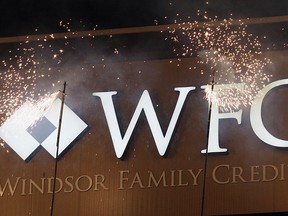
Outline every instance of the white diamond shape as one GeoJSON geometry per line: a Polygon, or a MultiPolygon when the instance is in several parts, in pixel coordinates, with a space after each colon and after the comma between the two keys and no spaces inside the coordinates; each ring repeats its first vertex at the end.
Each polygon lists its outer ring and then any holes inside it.
{"type": "Polygon", "coordinates": [[[0,129],[0,136],[17,154],[24,160],[25,160],[34,152],[36,148],[40,145],[37,140],[36,140],[26,131],[26,127],[25,129],[22,124],[21,124],[14,123],[17,122],[17,117],[18,116],[14,115],[10,118],[4,123],[0,129]]]}
{"type": "MultiPolygon", "coordinates": [[[[59,154],[60,154],[77,138],[79,134],[87,128],[87,124],[80,119],[68,106],[64,105],[61,130],[59,146],[59,154]]],[[[61,101],[60,99],[56,99],[52,105],[48,112],[45,116],[56,128],[42,143],[41,145],[55,158],[56,158],[56,142],[57,138],[60,109],[61,105],[61,101]]]]}
{"type": "MultiPolygon", "coordinates": [[[[27,132],[27,127],[21,124],[17,124],[19,116],[15,112],[0,128],[0,137],[25,161],[36,149],[40,144],[37,140],[33,138],[30,133],[27,132]]],[[[79,134],[87,128],[87,124],[80,119],[69,107],[64,104],[63,111],[62,123],[59,146],[59,155],[76,139],[79,134]]],[[[61,100],[57,98],[53,103],[48,111],[45,116],[56,128],[41,144],[55,159],[56,157],[56,144],[58,129],[59,118],[60,114],[61,100]]]]}

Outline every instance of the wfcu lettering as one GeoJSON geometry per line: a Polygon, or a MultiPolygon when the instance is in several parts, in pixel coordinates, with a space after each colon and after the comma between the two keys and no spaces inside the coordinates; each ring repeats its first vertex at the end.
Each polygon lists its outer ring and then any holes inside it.
{"type": "MultiPolygon", "coordinates": [[[[160,155],[163,156],[165,153],[169,144],[183,106],[189,92],[197,89],[193,86],[188,87],[179,87],[174,90],[179,92],[179,96],[167,130],[164,134],[159,122],[148,91],[146,90],[143,92],[124,136],[122,137],[112,97],[118,93],[116,91],[106,92],[96,92],[92,95],[99,97],[101,100],[116,154],[118,158],[122,157],[133,132],[136,124],[142,111],[144,112],[153,136],[156,146],[160,155]]],[[[288,147],[288,140],[283,140],[273,136],[264,126],[261,114],[262,104],[263,100],[269,91],[277,87],[288,84],[288,79],[283,79],[270,83],[261,90],[259,92],[251,106],[250,117],[251,125],[253,130],[259,139],[261,139],[266,144],[277,147],[288,147]]],[[[241,109],[236,112],[219,112],[219,108],[216,104],[212,104],[208,143],[208,153],[215,153],[226,152],[227,148],[221,148],[219,144],[219,120],[231,118],[236,119],[238,124],[241,124],[242,114],[243,111],[241,109]]],[[[214,91],[218,91],[221,89],[225,88],[225,84],[220,86],[214,85],[214,91]]],[[[207,149],[205,149],[200,152],[205,153],[207,149]]]]}
{"type": "MultiPolygon", "coordinates": [[[[171,118],[166,132],[164,133],[160,124],[149,93],[147,90],[143,91],[133,115],[124,136],[122,136],[113,101],[113,96],[117,94],[117,91],[103,92],[94,92],[92,96],[99,97],[102,103],[116,155],[119,159],[122,157],[130,139],[142,110],[146,117],[154,139],[159,155],[163,156],[168,148],[172,136],[175,131],[175,127],[184,104],[187,99],[188,93],[196,89],[193,85],[188,87],[177,87],[174,91],[180,92],[171,118]]],[[[47,144],[56,140],[56,133],[58,119],[57,112],[61,102],[58,98],[54,103],[44,119],[52,125],[51,133],[41,140],[37,140],[28,130],[28,128],[15,128],[15,124],[13,124],[13,116],[0,127],[0,136],[23,160],[27,159],[41,144],[54,158],[56,155],[56,146],[47,144]],[[25,146],[20,144],[25,142],[25,146]]],[[[252,128],[257,137],[267,144],[276,147],[288,147],[288,141],[280,139],[272,135],[265,127],[263,123],[263,116],[261,115],[262,103],[268,92],[277,87],[283,86],[288,84],[288,79],[282,79],[269,84],[262,89],[255,98],[251,106],[250,116],[250,120],[252,128]]],[[[221,148],[219,142],[219,120],[227,119],[231,118],[236,119],[238,124],[241,124],[243,110],[239,110],[235,112],[220,112],[217,104],[212,104],[208,143],[208,153],[217,153],[226,152],[227,148],[221,148]]],[[[87,124],[80,119],[70,108],[65,105],[64,108],[63,125],[60,143],[59,153],[63,152],[79,134],[87,128],[87,124]]],[[[219,91],[225,87],[225,85],[218,86],[214,85],[214,91],[219,91]]],[[[204,149],[200,152],[205,153],[207,149],[204,149]]],[[[243,84],[234,84],[240,86],[243,84]]],[[[201,86],[202,89],[206,86],[201,86]]]]}

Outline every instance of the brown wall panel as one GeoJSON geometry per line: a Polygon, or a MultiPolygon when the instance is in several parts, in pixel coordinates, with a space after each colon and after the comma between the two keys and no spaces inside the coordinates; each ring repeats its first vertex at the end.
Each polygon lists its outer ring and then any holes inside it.
{"type": "MultiPolygon", "coordinates": [[[[56,193],[54,215],[84,216],[143,215],[200,215],[203,183],[203,174],[205,156],[199,152],[206,147],[206,133],[208,121],[208,105],[200,86],[210,82],[209,72],[203,65],[194,70],[197,58],[185,58],[179,62],[174,59],[140,62],[126,62],[88,67],[84,71],[72,65],[67,65],[60,74],[53,74],[48,82],[38,84],[44,86],[56,80],[67,81],[67,95],[65,102],[76,114],[88,124],[88,129],[59,160],[57,176],[64,185],[60,192],[56,193]],[[163,131],[166,131],[179,94],[173,89],[186,86],[196,86],[197,90],[189,92],[165,156],[159,155],[145,115],[141,115],[123,157],[119,160],[116,156],[100,99],[92,96],[92,92],[117,91],[118,93],[113,99],[117,112],[117,116],[123,135],[126,130],[143,91],[148,89],[163,131]],[[159,181],[159,186],[151,181],[151,174],[159,181]],[[202,66],[206,71],[202,76],[199,71],[202,66]],[[199,177],[194,180],[191,172],[199,177]],[[165,175],[166,183],[160,176],[165,175]]],[[[219,132],[220,146],[228,149],[229,154],[208,155],[204,215],[220,215],[288,211],[287,186],[288,177],[287,150],[270,146],[261,141],[253,132],[250,121],[250,106],[243,107],[242,125],[238,125],[235,119],[220,120],[219,132]],[[272,180],[273,176],[276,168],[279,175],[272,180]],[[213,177],[216,167],[219,168],[213,177]]],[[[13,186],[19,178],[18,184],[12,196],[7,188],[0,198],[1,216],[20,216],[24,215],[45,216],[50,215],[51,197],[51,189],[49,192],[49,179],[53,176],[55,159],[41,147],[29,161],[23,161],[6,143],[4,148],[0,148],[0,183],[2,190],[8,178],[13,186]],[[32,179],[39,186],[44,180],[44,193],[34,187],[30,194],[29,183],[32,179]]],[[[287,86],[270,91],[264,101],[262,113],[265,125],[272,134],[283,139],[287,139],[287,86]]],[[[288,52],[278,52],[264,53],[274,61],[269,71],[274,74],[270,82],[287,78],[287,62],[288,52]]],[[[60,186],[58,181],[56,189],[60,186]]]]}

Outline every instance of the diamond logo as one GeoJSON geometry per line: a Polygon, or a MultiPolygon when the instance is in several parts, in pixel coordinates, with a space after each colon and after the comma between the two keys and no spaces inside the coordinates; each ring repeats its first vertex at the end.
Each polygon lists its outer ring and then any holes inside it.
{"type": "Polygon", "coordinates": [[[27,130],[31,135],[32,136],[40,143],[41,143],[57,128],[44,116],[39,120],[35,126],[34,125],[29,127],[27,130]]]}
{"type": "MultiPolygon", "coordinates": [[[[42,119],[34,126],[25,127],[25,125],[21,124],[17,124],[18,118],[17,120],[17,115],[13,115],[4,123],[0,129],[0,137],[25,161],[40,145],[47,151],[56,159],[56,144],[58,129],[59,117],[61,102],[61,100],[57,98],[53,103],[48,111],[42,119]]],[[[59,155],[87,128],[87,124],[76,115],[68,106],[64,104],[63,111],[61,133],[59,145],[59,155]]]]}

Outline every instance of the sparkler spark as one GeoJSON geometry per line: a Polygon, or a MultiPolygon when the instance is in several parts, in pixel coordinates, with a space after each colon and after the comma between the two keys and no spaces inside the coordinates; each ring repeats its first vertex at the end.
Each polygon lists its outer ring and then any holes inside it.
{"type": "Polygon", "coordinates": [[[43,97],[37,101],[33,102],[31,101],[27,101],[14,111],[14,113],[0,126],[7,127],[6,122],[9,122],[9,126],[12,126],[13,128],[17,128],[19,127],[27,129],[27,128],[35,126],[37,122],[41,120],[47,112],[57,97],[58,96],[58,92],[53,93],[53,94],[43,97]]]}
{"type": "MultiPolygon", "coordinates": [[[[1,97],[0,98],[0,128],[5,132],[4,128],[14,127],[15,131],[22,129],[32,128],[40,121],[48,110],[50,106],[57,97],[57,93],[52,94],[49,92],[54,92],[55,86],[51,85],[51,89],[41,88],[40,90],[38,85],[45,79],[51,77],[51,69],[49,70],[54,65],[60,65],[64,50],[54,46],[48,42],[45,38],[36,42],[29,42],[29,37],[27,37],[27,41],[18,44],[18,47],[9,50],[5,58],[0,61],[0,81],[1,85],[0,90],[1,97]]],[[[0,146],[5,149],[5,146],[2,140],[0,146]]]]}
{"type": "Polygon", "coordinates": [[[246,28],[247,26],[240,22],[238,26],[232,26],[233,19],[228,19],[220,22],[216,19],[209,18],[205,15],[206,22],[200,25],[197,21],[184,24],[180,29],[180,33],[174,29],[168,31],[172,35],[169,39],[175,43],[180,44],[180,48],[173,48],[179,57],[196,56],[200,59],[196,63],[209,66],[209,71],[215,70],[215,81],[218,86],[218,91],[213,93],[210,87],[205,88],[206,96],[204,97],[208,100],[212,97],[212,102],[217,104],[221,110],[226,110],[237,109],[242,105],[246,106],[251,104],[258,91],[268,82],[272,75],[266,72],[266,66],[272,63],[270,59],[263,57],[261,50],[261,44],[259,38],[251,34],[247,33],[246,28]],[[237,85],[223,85],[226,84],[234,84],[237,83],[243,83],[245,87],[241,88],[234,87],[237,85]]]}
{"type": "MultiPolygon", "coordinates": [[[[25,131],[29,128],[33,128],[45,115],[49,110],[49,109],[57,97],[58,96],[58,92],[57,92],[47,96],[43,97],[37,101],[31,102],[33,101],[27,101],[24,103],[13,112],[6,120],[2,125],[1,123],[0,131],[5,135],[6,132],[9,133],[9,131],[25,131]]],[[[5,147],[4,143],[0,143],[0,146],[5,149],[5,147]]],[[[7,154],[10,150],[6,150],[7,154]]]]}
{"type": "MultiPolygon", "coordinates": [[[[1,128],[11,126],[24,128],[33,127],[45,114],[53,102],[56,98],[58,93],[51,94],[50,92],[55,92],[55,79],[49,88],[43,87],[38,86],[44,84],[43,79],[50,78],[53,72],[51,68],[56,67],[58,68],[57,72],[62,72],[59,66],[62,62],[62,57],[65,53],[64,47],[69,45],[69,42],[66,36],[62,44],[49,43],[49,37],[54,39],[54,35],[50,33],[50,35],[41,40],[33,41],[27,36],[26,41],[18,44],[16,48],[9,50],[5,58],[0,61],[0,84],[1,82],[0,92],[1,96],[0,101],[0,124],[1,128]]],[[[71,31],[70,24],[71,20],[66,23],[61,21],[59,26],[69,33],[71,31]]],[[[38,27],[34,31],[39,32],[38,27]]],[[[0,146],[5,147],[2,142],[0,146]]],[[[60,83],[59,79],[56,83],[60,83]]]]}
{"type": "Polygon", "coordinates": [[[45,67],[51,68],[51,66],[60,64],[64,49],[60,49],[53,46],[44,39],[43,41],[38,40],[37,42],[29,42],[28,40],[24,43],[19,43],[17,47],[9,51],[4,59],[0,62],[0,84],[1,82],[0,92],[1,96],[0,101],[1,106],[0,109],[0,125],[16,111],[20,107],[26,103],[30,103],[34,104],[38,101],[37,97],[44,94],[47,98],[50,94],[50,90],[46,89],[42,89],[37,92],[37,85],[45,78],[50,77],[51,73],[49,69],[45,70],[45,67]]]}

